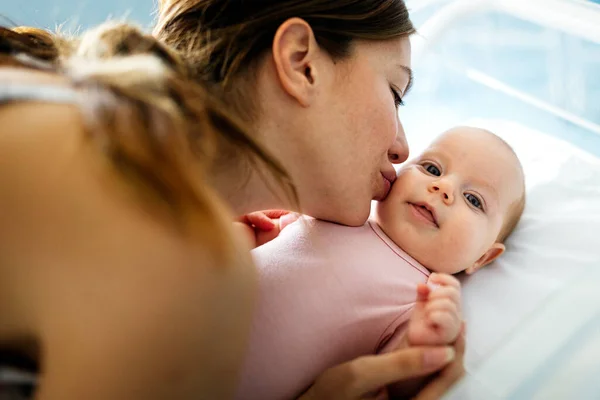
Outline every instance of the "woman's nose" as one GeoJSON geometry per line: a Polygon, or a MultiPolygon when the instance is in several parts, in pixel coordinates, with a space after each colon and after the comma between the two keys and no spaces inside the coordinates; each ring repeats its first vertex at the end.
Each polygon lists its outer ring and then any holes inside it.
{"type": "Polygon", "coordinates": [[[454,202],[454,196],[453,189],[452,185],[448,179],[442,179],[430,183],[428,189],[430,193],[438,193],[445,204],[449,205],[454,202]]]}
{"type": "Polygon", "coordinates": [[[404,130],[402,124],[398,121],[398,132],[396,136],[396,139],[393,144],[390,148],[388,152],[388,157],[391,163],[396,164],[402,163],[407,160],[409,153],[409,149],[404,130]]]}

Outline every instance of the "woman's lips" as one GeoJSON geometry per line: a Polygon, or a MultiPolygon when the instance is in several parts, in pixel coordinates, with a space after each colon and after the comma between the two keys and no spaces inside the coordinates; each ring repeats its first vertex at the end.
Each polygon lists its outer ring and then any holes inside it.
{"type": "Polygon", "coordinates": [[[385,199],[388,195],[391,190],[392,185],[395,180],[396,177],[395,172],[392,176],[391,174],[382,172],[381,175],[382,176],[383,188],[382,193],[375,197],[374,200],[379,201],[381,201],[385,199]]]}

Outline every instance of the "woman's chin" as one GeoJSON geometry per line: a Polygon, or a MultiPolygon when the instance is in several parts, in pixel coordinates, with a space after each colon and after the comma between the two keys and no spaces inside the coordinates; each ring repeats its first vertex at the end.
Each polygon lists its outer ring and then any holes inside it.
{"type": "Polygon", "coordinates": [[[323,220],[342,225],[351,226],[355,227],[364,225],[370,216],[370,204],[366,207],[357,207],[353,208],[349,207],[335,207],[338,209],[332,209],[333,207],[318,213],[313,214],[307,213],[306,214],[318,219],[323,220]]]}

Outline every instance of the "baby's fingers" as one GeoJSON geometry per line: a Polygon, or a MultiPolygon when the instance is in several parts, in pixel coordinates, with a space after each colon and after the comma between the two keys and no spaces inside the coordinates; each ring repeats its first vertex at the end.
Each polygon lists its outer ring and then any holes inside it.
{"type": "Polygon", "coordinates": [[[431,289],[425,284],[418,284],[417,287],[417,302],[427,302],[431,293],[431,289]]]}
{"type": "Polygon", "coordinates": [[[429,294],[428,298],[430,302],[434,300],[441,299],[447,299],[457,304],[460,309],[461,301],[461,294],[459,290],[453,287],[439,287],[433,291],[429,294]]]}
{"type": "Polygon", "coordinates": [[[445,286],[454,287],[460,290],[460,282],[453,276],[448,274],[440,273],[432,273],[428,279],[428,283],[441,286],[445,286]]]}
{"type": "Polygon", "coordinates": [[[440,299],[430,300],[426,305],[424,310],[427,316],[435,312],[443,312],[447,313],[458,320],[460,320],[460,311],[456,303],[446,298],[442,298],[440,299]]]}
{"type": "Polygon", "coordinates": [[[240,218],[239,221],[255,228],[262,231],[270,231],[276,227],[276,226],[272,219],[270,218],[262,212],[254,212],[245,215],[240,218]]]}
{"type": "Polygon", "coordinates": [[[462,321],[451,314],[447,312],[443,311],[434,311],[427,316],[431,324],[445,336],[444,340],[455,340],[457,335],[458,335],[461,327],[462,321]]]}

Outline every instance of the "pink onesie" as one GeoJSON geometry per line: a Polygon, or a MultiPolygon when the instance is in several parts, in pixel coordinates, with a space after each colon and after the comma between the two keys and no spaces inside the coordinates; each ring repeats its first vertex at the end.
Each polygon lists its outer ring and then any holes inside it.
{"type": "Polygon", "coordinates": [[[384,346],[402,335],[416,298],[417,283],[426,283],[429,272],[390,240],[376,223],[370,221],[361,227],[348,227],[308,218],[295,222],[284,229],[278,238],[254,250],[253,256],[259,272],[259,298],[254,318],[249,348],[236,399],[287,400],[297,398],[325,369],[361,356],[380,352],[384,346]]]}

